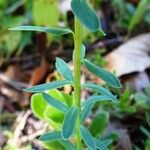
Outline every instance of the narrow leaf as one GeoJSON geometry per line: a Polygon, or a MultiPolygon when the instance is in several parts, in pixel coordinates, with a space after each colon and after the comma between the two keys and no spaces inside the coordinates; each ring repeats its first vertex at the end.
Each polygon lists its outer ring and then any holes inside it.
{"type": "Polygon", "coordinates": [[[81,121],[85,121],[84,120],[89,114],[89,113],[91,110],[93,106],[94,105],[86,105],[86,106],[82,108],[81,113],[81,121]]]}
{"type": "Polygon", "coordinates": [[[95,138],[94,139],[96,144],[96,148],[100,149],[101,150],[108,150],[107,146],[104,144],[106,143],[104,143],[99,140],[95,138]]]}
{"type": "Polygon", "coordinates": [[[35,86],[34,86],[30,88],[24,89],[24,91],[29,92],[42,92],[48,90],[55,89],[56,88],[60,88],[65,85],[67,84],[71,84],[71,82],[66,80],[59,80],[61,81],[56,81],[48,83],[42,84],[35,86]]]}
{"type": "Polygon", "coordinates": [[[57,69],[59,72],[65,79],[73,82],[74,80],[74,79],[73,75],[66,62],[63,60],[59,58],[56,58],[56,64],[55,64],[57,69]]]}
{"type": "Polygon", "coordinates": [[[106,101],[111,100],[109,101],[113,100],[108,97],[104,95],[99,95],[101,96],[89,96],[91,97],[87,98],[87,100],[85,100],[82,104],[83,107],[87,107],[89,105],[95,104],[97,102],[102,101],[106,101]]]}
{"type": "Polygon", "coordinates": [[[72,31],[68,29],[64,29],[51,27],[52,28],[48,27],[34,26],[20,26],[12,28],[11,28],[8,30],[18,31],[22,30],[20,31],[32,31],[43,32],[50,33],[56,35],[65,35],[63,34],[74,33],[72,31]]]}
{"type": "Polygon", "coordinates": [[[44,142],[49,141],[53,141],[62,139],[61,132],[57,131],[53,131],[55,132],[49,132],[40,136],[39,139],[40,140],[44,142]]]}
{"type": "Polygon", "coordinates": [[[77,118],[78,114],[78,108],[76,107],[71,107],[69,111],[67,113],[64,119],[62,130],[62,137],[65,139],[67,139],[73,134],[77,118]]]}
{"type": "Polygon", "coordinates": [[[52,106],[61,111],[65,113],[67,113],[67,112],[69,108],[64,104],[51,96],[45,93],[42,93],[42,95],[45,101],[52,106]]]}
{"type": "Polygon", "coordinates": [[[89,149],[96,150],[96,147],[95,142],[91,134],[86,127],[82,126],[80,126],[80,129],[83,140],[89,149]]]}
{"type": "Polygon", "coordinates": [[[118,102],[117,98],[115,98],[117,97],[113,95],[110,91],[103,87],[99,85],[91,83],[87,83],[83,85],[83,87],[88,88],[94,90],[94,91],[99,93],[103,95],[105,95],[112,99],[113,101],[118,102]]]}
{"type": "Polygon", "coordinates": [[[115,75],[110,72],[99,67],[93,64],[93,63],[86,59],[84,59],[83,62],[84,65],[89,71],[103,80],[111,86],[117,88],[121,88],[121,85],[119,81],[115,75]]]}
{"type": "Polygon", "coordinates": [[[94,10],[90,7],[87,1],[88,0],[72,0],[71,3],[71,7],[74,14],[86,27],[92,31],[98,31],[98,30],[103,33],[104,36],[104,32],[102,31],[100,21],[94,10]]]}

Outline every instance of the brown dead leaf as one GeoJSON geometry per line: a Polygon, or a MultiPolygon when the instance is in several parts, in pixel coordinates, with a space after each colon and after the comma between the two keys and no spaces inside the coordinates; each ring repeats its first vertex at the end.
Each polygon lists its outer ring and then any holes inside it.
{"type": "Polygon", "coordinates": [[[135,72],[143,72],[145,69],[150,67],[150,57],[148,54],[150,51],[150,43],[149,41],[150,37],[150,33],[146,34],[143,34],[139,36],[133,38],[126,42],[105,57],[108,64],[106,67],[106,69],[112,72],[115,71],[117,76],[120,77],[120,76],[135,72]]]}
{"type": "MultiPolygon", "coordinates": [[[[35,85],[39,84],[46,75],[49,69],[49,64],[44,58],[41,62],[41,65],[33,70],[32,75],[31,73],[31,77],[29,83],[29,87],[35,86],[35,85]]],[[[31,93],[24,92],[24,105],[23,103],[24,106],[28,105],[28,102],[31,95],[31,93]]]]}

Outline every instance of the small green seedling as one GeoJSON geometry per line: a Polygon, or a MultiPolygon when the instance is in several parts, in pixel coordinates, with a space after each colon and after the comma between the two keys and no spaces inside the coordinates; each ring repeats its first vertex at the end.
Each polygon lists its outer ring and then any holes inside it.
{"type": "Polygon", "coordinates": [[[100,21],[95,12],[88,3],[87,0],[71,0],[71,8],[73,13],[75,17],[75,21],[74,31],[68,29],[56,28],[33,26],[21,26],[9,29],[12,30],[35,31],[44,32],[50,33],[58,36],[66,34],[72,34],[74,41],[74,51],[73,55],[74,69],[74,73],[70,70],[66,62],[60,58],[56,58],[56,67],[58,71],[64,79],[59,81],[56,81],[48,83],[35,86],[25,89],[26,92],[30,92],[37,93],[32,100],[31,105],[33,111],[36,116],[40,118],[48,121],[53,126],[55,130],[40,136],[39,140],[43,141],[48,147],[52,146],[57,145],[56,149],[64,147],[64,149],[71,150],[81,150],[87,148],[88,150],[107,149],[107,146],[112,142],[109,140],[102,140],[98,137],[93,135],[97,135],[95,131],[91,131],[95,134],[92,135],[88,128],[82,123],[88,115],[95,103],[101,101],[107,101],[118,102],[117,98],[110,91],[103,87],[99,85],[92,83],[86,83],[81,85],[80,81],[81,75],[81,64],[88,70],[92,73],[106,82],[110,86],[116,88],[121,88],[121,84],[115,75],[97,66],[85,58],[85,47],[82,42],[82,32],[83,26],[87,27],[91,32],[99,32],[103,35],[105,35],[101,27],[100,21]],[[93,95],[89,97],[83,102],[81,102],[81,90],[85,88],[93,90],[99,93],[99,95],[93,95]],[[74,88],[72,95],[68,95],[59,91],[54,89],[60,88],[68,84],[74,88]],[[55,115],[52,113],[55,112],[55,115]]]}

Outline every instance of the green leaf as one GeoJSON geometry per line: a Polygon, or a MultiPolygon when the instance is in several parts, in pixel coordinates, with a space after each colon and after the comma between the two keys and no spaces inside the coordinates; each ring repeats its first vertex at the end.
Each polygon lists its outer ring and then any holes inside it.
{"type": "Polygon", "coordinates": [[[47,104],[43,98],[41,93],[37,93],[37,94],[32,95],[31,100],[31,109],[34,115],[40,119],[44,119],[44,112],[46,109],[48,105],[47,104]]]}
{"type": "Polygon", "coordinates": [[[78,108],[76,107],[71,107],[69,111],[67,113],[64,119],[62,130],[62,137],[65,139],[67,139],[73,134],[77,118],[78,114],[78,108]]]}
{"type": "MultiPolygon", "coordinates": [[[[49,107],[45,109],[44,113],[44,117],[45,119],[50,125],[51,126],[55,129],[57,130],[60,129],[61,126],[64,119],[65,114],[61,111],[46,103],[46,102],[42,96],[43,101],[45,101],[45,102],[48,106],[49,107]]],[[[48,90],[48,94],[61,102],[66,104],[69,108],[70,107],[72,106],[73,98],[73,97],[68,94],[67,94],[56,89],[54,89],[49,91],[48,90]]]]}
{"type": "Polygon", "coordinates": [[[117,88],[121,88],[121,85],[119,81],[115,75],[110,72],[99,67],[93,64],[93,63],[86,59],[84,59],[83,62],[84,65],[89,71],[103,80],[111,86],[117,88]]]}
{"type": "Polygon", "coordinates": [[[104,34],[102,35],[105,35],[101,28],[100,20],[99,19],[95,12],[89,5],[87,1],[88,0],[72,0],[71,3],[71,7],[74,14],[86,27],[92,31],[98,31],[98,30],[104,34]]]}
{"type": "Polygon", "coordinates": [[[56,64],[55,64],[58,71],[65,79],[73,82],[74,80],[74,79],[73,75],[66,62],[63,60],[59,58],[56,58],[56,64]]]}
{"type": "Polygon", "coordinates": [[[104,95],[99,95],[101,96],[89,96],[91,97],[87,98],[87,100],[86,100],[82,103],[82,107],[87,107],[88,105],[92,105],[96,103],[96,102],[103,101],[109,101],[113,100],[108,97],[104,95]]]}
{"type": "Polygon", "coordinates": [[[83,120],[87,117],[93,106],[94,105],[88,105],[84,107],[83,107],[81,111],[81,121],[85,121],[83,120]]]}
{"type": "Polygon", "coordinates": [[[67,113],[69,108],[64,104],[51,96],[45,93],[42,93],[42,95],[45,101],[52,106],[57,109],[65,113],[67,113]]]}
{"type": "Polygon", "coordinates": [[[97,115],[96,116],[92,121],[91,125],[90,125],[89,129],[92,135],[95,136],[98,134],[102,135],[102,134],[107,126],[107,125],[109,121],[109,113],[107,112],[103,112],[105,111],[101,112],[97,115]]]}
{"type": "Polygon", "coordinates": [[[34,26],[16,26],[18,27],[11,28],[8,30],[19,31],[32,31],[43,32],[50,33],[56,35],[62,35],[70,33],[74,33],[69,29],[65,29],[50,27],[52,28],[48,27],[34,26]]]}
{"type": "Polygon", "coordinates": [[[59,130],[61,127],[65,114],[59,110],[51,106],[49,106],[49,108],[48,106],[44,112],[44,118],[49,125],[53,128],[57,130],[59,130]]]}
{"type": "Polygon", "coordinates": [[[66,103],[68,107],[71,107],[73,102],[73,96],[72,96],[68,94],[63,92],[56,89],[54,89],[49,91],[48,90],[48,94],[49,94],[53,97],[61,101],[66,103]]]}
{"type": "Polygon", "coordinates": [[[75,147],[71,142],[63,140],[59,140],[59,144],[60,142],[65,148],[65,150],[76,150],[75,147]]]}
{"type": "Polygon", "coordinates": [[[35,86],[34,86],[30,88],[24,89],[25,92],[43,92],[47,90],[55,89],[56,88],[60,88],[65,85],[67,84],[71,84],[71,82],[69,81],[63,80],[59,80],[61,81],[56,81],[48,83],[42,84],[35,86]]]}
{"type": "Polygon", "coordinates": [[[91,89],[103,95],[105,95],[112,99],[113,101],[118,102],[117,98],[115,98],[117,97],[113,95],[110,91],[103,87],[99,85],[91,83],[85,83],[87,84],[83,84],[83,87],[91,89]]]}
{"type": "Polygon", "coordinates": [[[58,139],[57,141],[50,141],[42,142],[44,149],[48,150],[66,150],[63,145],[59,143],[58,139]],[[58,149],[58,148],[59,148],[60,149],[58,149]]]}
{"type": "Polygon", "coordinates": [[[40,136],[39,139],[39,140],[44,141],[53,141],[62,139],[61,132],[57,131],[53,131],[55,132],[49,132],[40,136]]]}
{"type": "Polygon", "coordinates": [[[104,143],[98,139],[94,138],[95,139],[96,147],[97,148],[101,150],[108,150],[107,145],[104,144],[106,143],[104,143]]]}
{"type": "Polygon", "coordinates": [[[83,140],[87,146],[89,148],[93,150],[96,150],[96,147],[95,142],[91,134],[86,127],[82,126],[80,126],[80,129],[83,140]]]}

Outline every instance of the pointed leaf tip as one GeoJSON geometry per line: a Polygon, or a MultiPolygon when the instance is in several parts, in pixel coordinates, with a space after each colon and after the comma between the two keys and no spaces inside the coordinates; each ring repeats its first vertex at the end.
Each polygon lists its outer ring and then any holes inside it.
{"type": "Polygon", "coordinates": [[[57,57],[56,59],[56,63],[55,64],[58,71],[66,80],[71,81],[72,81],[73,83],[74,79],[73,75],[66,62],[62,59],[57,57]]]}
{"type": "Polygon", "coordinates": [[[40,136],[39,139],[39,140],[44,142],[49,141],[54,141],[62,139],[61,132],[57,131],[53,131],[55,132],[49,132],[40,136]]]}
{"type": "Polygon", "coordinates": [[[50,33],[56,35],[62,35],[70,33],[74,34],[72,33],[74,32],[69,29],[65,29],[59,28],[49,27],[35,26],[16,26],[18,27],[9,28],[9,30],[16,31],[32,31],[43,32],[50,33]]]}
{"type": "Polygon", "coordinates": [[[120,88],[122,87],[120,82],[116,76],[110,72],[97,66],[88,60],[86,59],[83,60],[83,65],[92,73],[100,78],[106,82],[106,83],[115,88],[120,88]]]}
{"type": "Polygon", "coordinates": [[[81,125],[80,128],[81,133],[83,140],[89,149],[96,150],[96,145],[94,139],[91,134],[86,127],[85,127],[81,125]]]}
{"type": "Polygon", "coordinates": [[[24,92],[42,92],[53,89],[60,88],[65,85],[70,84],[72,84],[72,82],[65,80],[59,80],[61,81],[56,81],[48,83],[42,84],[28,88],[22,90],[26,91],[24,92]]]}
{"type": "Polygon", "coordinates": [[[72,0],[71,3],[71,7],[74,14],[87,28],[94,32],[95,31],[99,31],[100,28],[102,31],[100,21],[96,13],[91,7],[88,3],[87,0],[72,0]]]}

